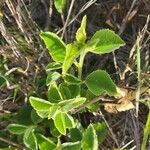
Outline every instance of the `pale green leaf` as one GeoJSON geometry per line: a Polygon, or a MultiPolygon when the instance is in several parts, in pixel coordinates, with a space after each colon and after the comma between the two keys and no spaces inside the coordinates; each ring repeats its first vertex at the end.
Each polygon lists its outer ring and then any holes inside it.
{"type": "Polygon", "coordinates": [[[29,99],[31,105],[35,110],[40,111],[44,111],[49,110],[49,109],[52,105],[50,102],[43,99],[31,96],[29,99]]]}
{"type": "Polygon", "coordinates": [[[48,73],[48,75],[46,81],[46,85],[48,86],[56,81],[61,77],[60,73],[56,72],[52,72],[48,73]]]}
{"type": "Polygon", "coordinates": [[[55,126],[60,133],[64,135],[66,134],[66,129],[65,120],[65,116],[63,112],[58,112],[53,119],[54,121],[55,126]]]}
{"type": "Polygon", "coordinates": [[[44,41],[47,48],[48,49],[51,56],[54,61],[59,62],[63,62],[66,54],[66,46],[64,42],[54,33],[50,32],[42,32],[41,35],[41,37],[44,41]]]}
{"type": "Polygon", "coordinates": [[[58,103],[59,106],[62,107],[65,112],[71,111],[72,109],[76,108],[82,104],[86,101],[86,98],[84,97],[80,97],[78,98],[74,98],[69,100],[65,100],[58,103]]]}
{"type": "Polygon", "coordinates": [[[77,42],[81,43],[85,43],[87,37],[86,36],[86,28],[87,16],[84,16],[82,20],[80,28],[77,30],[76,34],[76,38],[77,42]]]}
{"type": "Polygon", "coordinates": [[[27,129],[23,137],[23,141],[24,143],[29,149],[34,150],[38,150],[37,139],[34,133],[34,129],[31,127],[27,129]]]}
{"type": "Polygon", "coordinates": [[[80,52],[78,48],[77,44],[73,43],[69,44],[66,46],[66,54],[63,64],[62,68],[63,72],[63,74],[65,74],[74,62],[77,57],[79,56],[80,52]]]}
{"type": "Polygon", "coordinates": [[[46,71],[48,72],[59,69],[62,67],[62,64],[57,62],[53,62],[49,64],[46,66],[46,71]]]}
{"type": "Polygon", "coordinates": [[[98,31],[93,35],[93,36],[87,43],[86,48],[87,50],[92,52],[94,53],[101,54],[113,52],[115,50],[125,45],[125,42],[116,34],[115,33],[115,32],[108,29],[103,29],[98,31]]]}
{"type": "Polygon", "coordinates": [[[39,149],[42,150],[54,150],[56,147],[56,145],[53,141],[46,137],[40,134],[36,134],[37,139],[38,141],[39,149]]]}
{"type": "Polygon", "coordinates": [[[81,150],[81,142],[79,141],[75,142],[71,142],[63,143],[61,146],[61,150],[81,150]]]}
{"type": "Polygon", "coordinates": [[[100,96],[103,92],[107,92],[107,94],[111,95],[109,96],[114,96],[116,93],[117,95],[116,86],[110,77],[108,73],[102,70],[97,70],[88,75],[85,81],[85,83],[90,91],[94,94],[98,96],[99,94],[100,96]]]}
{"type": "Polygon", "coordinates": [[[92,124],[91,123],[85,131],[83,135],[83,138],[81,142],[82,148],[82,150],[98,150],[98,141],[97,137],[96,132],[92,124]]]}
{"type": "Polygon", "coordinates": [[[54,0],[54,4],[56,8],[59,13],[62,13],[66,5],[66,2],[68,1],[64,0],[54,0]]]}

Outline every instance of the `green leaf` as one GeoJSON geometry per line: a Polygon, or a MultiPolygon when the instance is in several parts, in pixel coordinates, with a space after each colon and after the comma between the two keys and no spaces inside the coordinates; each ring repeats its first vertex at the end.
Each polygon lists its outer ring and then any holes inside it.
{"type": "Polygon", "coordinates": [[[63,108],[62,109],[66,112],[70,111],[74,108],[76,108],[82,104],[86,101],[86,98],[82,97],[78,97],[80,98],[74,98],[69,100],[65,100],[58,103],[59,106],[63,108]]]}
{"type": "Polygon", "coordinates": [[[59,69],[62,67],[62,64],[57,62],[53,62],[51,63],[46,66],[46,70],[47,72],[59,69]]]}
{"type": "Polygon", "coordinates": [[[62,82],[59,86],[59,90],[62,96],[63,100],[70,99],[71,99],[71,93],[69,89],[67,84],[63,82],[63,84],[62,82]]]}
{"type": "Polygon", "coordinates": [[[9,131],[10,132],[14,134],[18,134],[16,135],[23,134],[25,132],[28,127],[28,126],[23,125],[19,124],[11,124],[7,126],[7,128],[9,131]]]}
{"type": "Polygon", "coordinates": [[[56,84],[52,84],[49,86],[48,93],[48,98],[51,103],[57,103],[62,100],[62,98],[61,93],[60,93],[58,88],[56,84]]]}
{"type": "Polygon", "coordinates": [[[108,29],[103,29],[98,31],[93,35],[93,36],[87,43],[87,48],[86,48],[87,50],[92,52],[94,53],[101,54],[113,52],[115,50],[125,45],[125,43],[118,35],[114,33],[115,32],[108,29]]]}
{"type": "Polygon", "coordinates": [[[34,133],[34,131],[33,127],[31,127],[27,129],[24,135],[23,139],[24,143],[29,149],[34,150],[38,150],[37,139],[34,133]]]}
{"type": "Polygon", "coordinates": [[[51,84],[56,82],[54,81],[56,81],[62,76],[57,72],[52,72],[48,73],[48,75],[46,81],[46,85],[49,86],[51,84]]]}
{"type": "Polygon", "coordinates": [[[66,0],[54,0],[54,4],[56,8],[59,13],[62,13],[66,5],[66,0]]]}
{"type": "Polygon", "coordinates": [[[49,111],[48,118],[49,119],[53,118],[59,109],[59,106],[58,105],[54,105],[52,106],[51,106],[49,111]]]}
{"type": "Polygon", "coordinates": [[[58,112],[53,119],[54,121],[55,126],[60,133],[64,135],[66,134],[66,129],[65,120],[65,116],[63,112],[58,112]]]}
{"type": "Polygon", "coordinates": [[[49,114],[49,109],[47,110],[36,111],[39,117],[40,116],[42,118],[47,118],[49,114]]]}
{"type": "Polygon", "coordinates": [[[81,82],[81,80],[80,80],[76,77],[70,74],[65,74],[64,73],[63,78],[65,81],[66,82],[69,84],[80,84],[81,82]]]}
{"type": "Polygon", "coordinates": [[[82,134],[81,130],[80,130],[77,128],[71,128],[70,131],[71,141],[76,142],[77,141],[81,141],[82,139],[82,134]]]}
{"type": "Polygon", "coordinates": [[[53,141],[46,137],[40,134],[36,134],[37,139],[38,141],[39,149],[42,150],[54,150],[56,147],[56,145],[53,141]]]}
{"type": "Polygon", "coordinates": [[[66,46],[64,42],[54,33],[50,32],[42,32],[41,35],[41,37],[44,41],[47,48],[48,49],[51,56],[54,61],[59,62],[63,62],[66,54],[66,46]]]}
{"type": "Polygon", "coordinates": [[[39,116],[35,110],[33,109],[31,113],[31,118],[32,122],[36,124],[40,123],[43,119],[40,117],[39,116]]]}
{"type": "Polygon", "coordinates": [[[79,141],[75,142],[71,142],[63,143],[61,146],[61,150],[81,150],[81,142],[79,141]]]}
{"type": "Polygon", "coordinates": [[[82,148],[84,150],[98,150],[98,141],[97,137],[96,132],[92,124],[91,123],[85,131],[83,135],[83,138],[81,142],[82,148]]]}
{"type": "Polygon", "coordinates": [[[65,119],[65,124],[66,128],[71,128],[75,125],[74,120],[72,116],[66,113],[64,113],[65,119]]]}
{"type": "Polygon", "coordinates": [[[49,110],[49,109],[52,105],[50,102],[43,99],[31,96],[29,99],[31,105],[35,110],[40,111],[44,111],[49,110]]]}
{"type": "Polygon", "coordinates": [[[74,62],[77,57],[79,56],[80,52],[78,48],[77,44],[73,43],[69,44],[66,46],[66,54],[63,64],[62,68],[63,72],[63,74],[65,74],[74,62]]]}
{"type": "Polygon", "coordinates": [[[101,123],[97,123],[93,124],[93,126],[95,130],[98,137],[98,141],[100,145],[105,139],[107,134],[107,127],[105,123],[103,122],[101,123]]]}
{"type": "Polygon", "coordinates": [[[86,28],[87,16],[84,16],[82,20],[80,28],[77,30],[76,34],[76,38],[77,42],[81,43],[85,43],[87,37],[86,36],[86,28]]]}
{"type": "Polygon", "coordinates": [[[16,117],[17,121],[17,124],[28,125],[32,125],[33,123],[30,116],[31,116],[31,112],[33,108],[31,106],[27,105],[26,106],[22,106],[20,110],[17,112],[17,117],[16,115],[17,119],[16,117]]]}
{"type": "Polygon", "coordinates": [[[53,118],[55,126],[60,133],[64,135],[66,135],[66,128],[72,128],[74,125],[74,121],[72,117],[73,116],[71,116],[64,112],[60,111],[53,117],[55,118],[53,118]]]}
{"type": "Polygon", "coordinates": [[[108,73],[102,70],[97,70],[93,72],[89,75],[87,77],[85,81],[85,83],[90,91],[94,94],[97,95],[97,96],[102,94],[103,92],[107,92],[108,95],[112,96],[116,94],[117,94],[116,87],[116,86],[112,80],[111,79],[108,73]]]}
{"type": "Polygon", "coordinates": [[[68,85],[69,91],[70,89],[71,97],[71,98],[75,98],[80,96],[80,85],[68,85]]]}

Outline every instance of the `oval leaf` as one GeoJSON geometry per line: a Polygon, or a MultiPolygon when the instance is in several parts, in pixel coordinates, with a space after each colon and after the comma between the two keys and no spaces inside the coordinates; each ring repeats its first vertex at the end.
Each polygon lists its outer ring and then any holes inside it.
{"type": "Polygon", "coordinates": [[[91,39],[91,40],[88,41],[87,46],[86,46],[88,51],[90,51],[94,53],[101,54],[113,52],[115,50],[125,45],[125,42],[116,34],[115,33],[115,32],[108,29],[104,29],[97,31],[93,36],[91,39]]]}
{"type": "Polygon", "coordinates": [[[48,75],[46,81],[46,85],[48,86],[58,80],[61,76],[58,72],[52,72],[48,73],[48,75]]]}
{"type": "Polygon", "coordinates": [[[48,97],[49,101],[53,103],[57,103],[62,100],[62,98],[61,93],[60,93],[58,88],[56,84],[52,84],[49,86],[48,93],[48,97]]]}
{"type": "Polygon", "coordinates": [[[74,60],[79,56],[80,52],[78,48],[77,44],[71,43],[72,44],[68,44],[66,47],[66,55],[64,60],[62,70],[63,68],[63,74],[65,74],[73,63],[74,63],[74,60]]]}
{"type": "Polygon", "coordinates": [[[65,52],[66,47],[65,43],[54,33],[50,32],[42,32],[41,35],[41,37],[44,41],[47,48],[48,49],[51,56],[54,61],[58,62],[62,62],[64,61],[66,50],[65,52]]]}
{"type": "Polygon", "coordinates": [[[23,137],[23,141],[24,143],[29,149],[34,150],[38,150],[37,139],[34,133],[34,129],[31,127],[27,129],[23,137]]]}
{"type": "Polygon", "coordinates": [[[49,109],[52,105],[50,102],[43,99],[31,96],[29,99],[31,105],[34,109],[38,111],[42,111],[49,110],[49,109]]]}
{"type": "Polygon", "coordinates": [[[66,134],[66,129],[65,120],[65,116],[63,112],[58,112],[53,119],[54,121],[55,126],[60,133],[64,135],[66,134]]]}
{"type": "Polygon", "coordinates": [[[98,96],[99,94],[100,96],[103,92],[107,92],[110,96],[116,95],[114,94],[117,94],[116,86],[112,80],[111,79],[108,73],[102,70],[98,70],[93,72],[89,75],[88,75],[85,81],[85,83],[90,91],[94,94],[98,96]]]}
{"type": "Polygon", "coordinates": [[[83,135],[83,138],[81,142],[82,148],[84,150],[98,150],[98,141],[97,137],[96,132],[92,124],[91,123],[85,131],[83,135]]]}
{"type": "Polygon", "coordinates": [[[82,104],[86,101],[86,98],[82,97],[78,97],[80,98],[74,98],[69,100],[65,100],[58,103],[59,106],[62,107],[65,112],[71,111],[73,108],[76,108],[82,104]]]}
{"type": "Polygon", "coordinates": [[[66,0],[55,0],[54,3],[54,4],[56,8],[59,13],[62,13],[66,5],[66,0]]]}
{"type": "Polygon", "coordinates": [[[38,141],[39,149],[42,150],[54,150],[56,147],[56,145],[53,141],[46,137],[40,134],[36,134],[37,139],[38,141]]]}
{"type": "Polygon", "coordinates": [[[65,74],[64,73],[63,78],[65,81],[66,82],[69,84],[80,84],[81,82],[81,80],[80,80],[76,77],[70,74],[65,74]]]}
{"type": "Polygon", "coordinates": [[[17,135],[22,134],[26,131],[26,130],[28,127],[28,126],[17,124],[10,124],[10,126],[9,124],[7,128],[9,131],[10,132],[14,134],[19,134],[17,135]]]}

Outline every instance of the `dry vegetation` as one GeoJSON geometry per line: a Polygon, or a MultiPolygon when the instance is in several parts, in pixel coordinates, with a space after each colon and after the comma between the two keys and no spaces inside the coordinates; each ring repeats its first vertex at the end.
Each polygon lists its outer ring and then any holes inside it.
{"type": "MultiPolygon", "coordinates": [[[[28,97],[34,93],[38,93],[39,96],[45,96],[45,86],[42,86],[42,82],[46,76],[45,67],[51,60],[45,47],[39,36],[40,30],[56,32],[63,38],[65,42],[69,42],[73,41],[74,35],[80,24],[82,18],[86,13],[88,20],[87,27],[88,39],[99,29],[104,28],[110,28],[120,35],[126,43],[126,46],[120,48],[117,52],[100,56],[99,55],[89,54],[86,58],[84,68],[84,75],[88,74],[96,68],[104,69],[109,73],[119,87],[126,89],[128,94],[123,101],[127,101],[122,103],[123,107],[122,109],[128,111],[117,110],[116,105],[112,106],[112,104],[106,108],[95,113],[87,112],[83,117],[84,119],[83,124],[87,125],[90,121],[98,122],[103,120],[106,124],[109,130],[108,134],[104,142],[100,145],[100,149],[104,150],[111,149],[117,149],[121,150],[126,149],[135,149],[140,150],[140,146],[142,141],[144,128],[145,126],[149,110],[145,103],[148,103],[144,100],[150,99],[150,26],[150,0],[75,0],[68,1],[64,14],[60,15],[54,7],[52,2],[41,0],[0,0],[0,75],[6,75],[7,81],[5,86],[0,87],[0,143],[3,142],[16,147],[20,147],[20,145],[12,139],[11,135],[3,135],[3,132],[8,124],[12,123],[14,119],[13,114],[16,114],[20,110],[23,105],[26,105],[28,97]],[[137,49],[140,48],[141,63],[140,78],[138,78],[137,67],[137,49]],[[128,110],[129,104],[131,101],[136,105],[135,109],[128,110]],[[139,87],[141,93],[137,94],[139,87]],[[139,98],[143,103],[138,103],[139,98]]],[[[150,138],[147,144],[147,149],[150,149],[150,138]]]]}

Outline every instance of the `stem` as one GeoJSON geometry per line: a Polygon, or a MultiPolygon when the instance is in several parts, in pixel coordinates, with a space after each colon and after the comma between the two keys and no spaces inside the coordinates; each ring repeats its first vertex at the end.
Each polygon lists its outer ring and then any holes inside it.
{"type": "Polygon", "coordinates": [[[87,52],[83,51],[80,56],[78,67],[78,77],[81,81],[82,77],[82,72],[83,66],[84,58],[86,54],[86,53],[87,52]]]}

